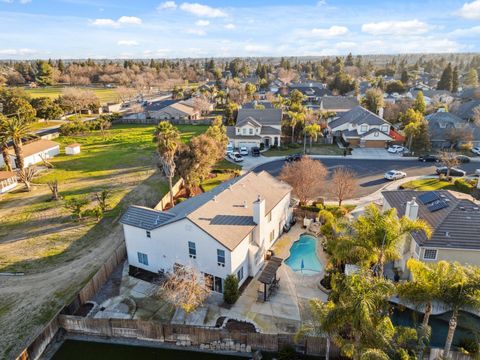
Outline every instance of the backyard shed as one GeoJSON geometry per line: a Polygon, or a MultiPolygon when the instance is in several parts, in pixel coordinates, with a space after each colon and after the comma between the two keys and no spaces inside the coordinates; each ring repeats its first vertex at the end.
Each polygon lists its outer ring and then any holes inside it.
{"type": "Polygon", "coordinates": [[[80,144],[76,143],[72,143],[74,144],[70,144],[65,147],[65,153],[68,155],[75,155],[80,153],[81,151],[81,149],[80,144]]]}

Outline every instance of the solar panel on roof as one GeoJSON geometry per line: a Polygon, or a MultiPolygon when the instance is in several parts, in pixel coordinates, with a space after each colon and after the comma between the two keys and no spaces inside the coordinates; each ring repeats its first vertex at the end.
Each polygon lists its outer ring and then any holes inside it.
{"type": "Polygon", "coordinates": [[[440,210],[449,206],[447,203],[441,200],[437,200],[430,203],[429,203],[427,207],[430,212],[434,212],[440,210]]]}
{"type": "Polygon", "coordinates": [[[439,196],[434,192],[428,192],[424,194],[423,194],[417,198],[423,204],[425,205],[434,201],[439,200],[440,200],[439,196]]]}

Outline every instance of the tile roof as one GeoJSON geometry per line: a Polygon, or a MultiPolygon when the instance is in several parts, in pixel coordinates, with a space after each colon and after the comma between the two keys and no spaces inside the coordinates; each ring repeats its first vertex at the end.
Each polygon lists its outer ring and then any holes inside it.
{"type": "Polygon", "coordinates": [[[359,105],[357,98],[352,96],[324,96],[321,100],[321,108],[324,110],[350,110],[359,105]]]}
{"type": "MultiPolygon", "coordinates": [[[[59,143],[48,140],[43,139],[39,139],[29,143],[23,144],[23,156],[25,157],[33,155],[53,148],[60,145],[59,143]]],[[[9,153],[15,157],[15,153],[13,148],[9,148],[9,153]]]]}
{"type": "Polygon", "coordinates": [[[255,109],[256,106],[264,106],[266,110],[267,109],[271,109],[275,107],[274,106],[271,102],[264,100],[266,101],[253,101],[243,104],[242,107],[244,109],[255,109]]]}
{"type": "Polygon", "coordinates": [[[263,126],[261,129],[261,135],[281,135],[281,130],[270,126],[263,126]]]}
{"type": "Polygon", "coordinates": [[[239,109],[236,120],[237,124],[249,117],[254,119],[262,125],[281,125],[282,115],[282,110],[274,108],[272,109],[266,109],[262,110],[256,109],[239,109]]]}
{"type": "MultiPolygon", "coordinates": [[[[423,233],[416,233],[412,234],[415,240],[422,246],[429,246],[443,248],[448,248],[471,249],[480,250],[480,211],[478,206],[469,199],[456,196],[451,192],[442,190],[434,192],[448,203],[448,207],[439,210],[431,213],[421,201],[417,201],[419,207],[418,218],[425,220],[432,228],[432,235],[431,239],[427,239],[423,233]]],[[[406,202],[415,197],[417,198],[426,193],[433,193],[429,191],[398,190],[400,191],[384,191],[382,194],[391,207],[397,208],[398,216],[405,216],[406,202]]]]}
{"type": "Polygon", "coordinates": [[[373,113],[359,105],[347,112],[342,114],[339,118],[332,121],[328,124],[331,129],[333,129],[339,126],[349,123],[353,124],[360,125],[365,123],[369,125],[381,125],[386,124],[391,125],[387,121],[383,119],[379,116],[373,113]]]}
{"type": "Polygon", "coordinates": [[[251,172],[243,176],[221,184],[212,190],[189,199],[164,212],[136,206],[131,206],[121,219],[121,223],[138,227],[148,230],[154,229],[185,218],[189,220],[229,249],[233,250],[254,228],[253,217],[253,203],[259,195],[265,200],[265,213],[267,214],[292,190],[288,184],[282,182],[265,172],[255,173],[251,172]]]}
{"type": "Polygon", "coordinates": [[[480,106],[480,100],[471,100],[467,102],[462,104],[458,107],[459,108],[453,110],[452,112],[456,115],[465,120],[470,120],[473,116],[473,112],[475,107],[480,106]]]}
{"type": "Polygon", "coordinates": [[[465,120],[454,114],[446,112],[438,112],[425,116],[425,118],[428,122],[429,126],[429,133],[431,141],[448,141],[448,133],[451,129],[456,128],[462,128],[466,129],[470,131],[472,135],[472,140],[476,141],[480,141],[480,128],[474,124],[470,122],[465,120]]]}
{"type": "Polygon", "coordinates": [[[250,116],[245,118],[240,121],[237,121],[236,126],[238,127],[243,126],[247,124],[249,124],[254,127],[261,127],[262,125],[252,117],[250,116]]]}

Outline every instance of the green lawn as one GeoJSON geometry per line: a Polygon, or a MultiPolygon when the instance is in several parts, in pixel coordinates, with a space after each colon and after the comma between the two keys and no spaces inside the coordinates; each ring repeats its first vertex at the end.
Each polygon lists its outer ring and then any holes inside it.
{"type": "Polygon", "coordinates": [[[427,179],[421,179],[415,180],[405,183],[401,185],[403,189],[415,190],[422,191],[447,190],[452,190],[459,191],[452,183],[433,178],[429,178],[427,179]]]}
{"type": "MultiPolygon", "coordinates": [[[[63,86],[51,86],[53,87],[37,88],[26,88],[25,91],[33,98],[43,97],[47,97],[52,99],[56,99],[62,92],[63,86]]],[[[118,102],[118,96],[113,88],[107,88],[83,87],[83,88],[91,90],[99,97],[101,103],[118,102]]]]}
{"type": "Polygon", "coordinates": [[[215,177],[207,179],[200,185],[203,191],[206,192],[213,189],[214,188],[219,185],[223,182],[229,180],[233,177],[233,173],[217,173],[215,177]]]}
{"type": "MultiPolygon", "coordinates": [[[[336,145],[314,145],[311,150],[307,144],[307,154],[316,155],[343,155],[343,150],[336,145]]],[[[284,148],[271,149],[262,153],[262,155],[267,157],[274,156],[284,156],[299,153],[303,153],[303,147],[294,148],[286,147],[284,148]]]]}

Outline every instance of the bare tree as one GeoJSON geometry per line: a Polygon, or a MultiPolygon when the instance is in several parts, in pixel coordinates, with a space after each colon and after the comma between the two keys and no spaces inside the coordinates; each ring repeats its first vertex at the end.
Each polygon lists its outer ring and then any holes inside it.
{"type": "Polygon", "coordinates": [[[285,70],[287,69],[280,68],[277,73],[277,78],[283,82],[284,84],[288,84],[299,77],[296,71],[291,69],[289,70],[285,70]]]}
{"type": "Polygon", "coordinates": [[[90,90],[83,89],[71,87],[63,89],[62,94],[59,99],[60,105],[64,110],[72,112],[76,114],[80,111],[97,106],[99,106],[100,103],[98,98],[94,92],[90,90]]]}
{"type": "Polygon", "coordinates": [[[193,105],[194,109],[200,113],[201,115],[205,114],[210,110],[211,106],[211,105],[208,99],[204,96],[197,96],[193,101],[193,105]]]}
{"type": "Polygon", "coordinates": [[[358,187],[356,179],[356,174],[354,171],[344,167],[340,167],[333,171],[332,180],[329,188],[331,193],[338,201],[338,205],[341,206],[343,201],[347,199],[352,197],[355,193],[358,187]]]}
{"type": "Polygon", "coordinates": [[[136,94],[137,93],[135,89],[133,88],[128,87],[124,86],[120,86],[115,89],[115,93],[122,103],[124,103],[132,99],[136,94]]]}
{"type": "Polygon", "coordinates": [[[49,188],[52,193],[52,200],[58,201],[57,200],[61,199],[61,198],[58,191],[58,180],[54,179],[56,180],[48,181],[47,184],[49,188]]]}
{"type": "Polygon", "coordinates": [[[308,157],[304,157],[299,161],[288,164],[284,166],[280,174],[280,179],[286,182],[292,186],[294,195],[299,199],[301,204],[305,204],[309,201],[319,196],[324,188],[324,182],[327,175],[327,170],[323,164],[320,161],[314,160],[308,157]]]}
{"type": "Polygon", "coordinates": [[[447,168],[446,178],[450,180],[450,175],[451,169],[459,165],[460,162],[458,158],[456,153],[447,151],[442,151],[440,154],[440,160],[443,165],[447,168]]]}
{"type": "Polygon", "coordinates": [[[200,273],[197,269],[187,266],[184,266],[175,268],[174,272],[169,274],[167,279],[163,285],[159,294],[162,298],[165,298],[176,307],[180,308],[188,314],[194,311],[203,304],[210,294],[210,290],[206,283],[204,275],[200,273]]]}
{"type": "Polygon", "coordinates": [[[99,208],[100,208],[102,212],[106,212],[108,209],[108,198],[110,197],[111,191],[107,189],[104,189],[100,192],[95,193],[95,196],[97,200],[99,208]]]}
{"type": "Polygon", "coordinates": [[[17,175],[21,182],[23,182],[27,191],[31,191],[31,182],[35,176],[37,174],[38,170],[35,166],[31,166],[22,169],[18,171],[17,175]]]}
{"type": "Polygon", "coordinates": [[[480,106],[478,106],[473,109],[473,118],[472,116],[473,121],[476,126],[480,127],[480,106]]]}
{"type": "Polygon", "coordinates": [[[453,128],[448,129],[445,134],[446,140],[450,141],[450,147],[451,149],[456,148],[459,144],[461,142],[467,143],[473,140],[473,138],[472,129],[468,128],[469,127],[457,128],[453,127],[453,128]]]}

